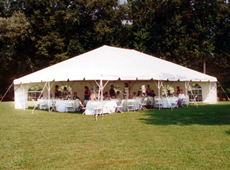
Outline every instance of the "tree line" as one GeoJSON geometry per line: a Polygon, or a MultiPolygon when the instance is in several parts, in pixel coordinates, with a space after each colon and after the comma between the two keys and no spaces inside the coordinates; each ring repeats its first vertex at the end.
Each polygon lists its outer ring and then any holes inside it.
{"type": "Polygon", "coordinates": [[[230,81],[229,68],[230,70],[230,6],[227,0],[128,0],[122,5],[119,0],[1,0],[0,4],[0,85],[2,90],[14,79],[43,68],[101,46],[105,44],[118,47],[135,49],[140,51],[211,75],[216,76],[225,88],[229,87],[230,81]]]}

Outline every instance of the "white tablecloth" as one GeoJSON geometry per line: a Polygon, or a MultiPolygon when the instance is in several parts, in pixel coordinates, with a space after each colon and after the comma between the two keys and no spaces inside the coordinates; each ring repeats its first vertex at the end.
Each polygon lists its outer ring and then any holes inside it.
{"type": "Polygon", "coordinates": [[[128,105],[135,105],[130,109],[135,110],[139,110],[140,109],[141,101],[142,103],[142,98],[137,98],[133,99],[122,99],[124,100],[123,109],[121,110],[126,111],[128,110],[128,105]]]}
{"type": "Polygon", "coordinates": [[[56,109],[56,111],[61,112],[65,112],[74,111],[80,106],[79,101],[80,100],[65,100],[53,99],[47,100],[49,99],[38,99],[39,108],[42,109],[48,109],[48,105],[50,105],[50,106],[54,103],[55,103],[56,109]],[[50,101],[50,104],[47,103],[50,101]],[[70,107],[67,106],[72,106],[70,107]]]}
{"type": "MultiPolygon", "coordinates": [[[[176,107],[176,106],[175,102],[176,104],[178,100],[178,97],[163,97],[161,98],[162,102],[162,108],[171,108],[172,105],[172,108],[176,107]]],[[[189,104],[189,97],[187,96],[186,95],[184,101],[183,99],[183,104],[185,105],[189,104]]],[[[156,105],[156,102],[154,102],[154,107],[160,107],[156,105]]]]}
{"type": "Polygon", "coordinates": [[[95,109],[98,108],[102,108],[102,110],[99,110],[99,115],[102,111],[102,113],[108,113],[110,114],[115,112],[115,109],[117,105],[118,100],[111,100],[97,101],[89,100],[87,103],[85,113],[87,115],[94,115],[95,113],[95,109]]]}
{"type": "MultiPolygon", "coordinates": [[[[48,99],[39,99],[38,98],[37,103],[39,107],[39,109],[44,109],[44,110],[48,109],[48,99]]],[[[52,103],[52,100],[50,100],[50,103],[52,103]]]]}
{"type": "Polygon", "coordinates": [[[61,112],[72,112],[76,111],[76,109],[80,106],[79,101],[80,100],[56,100],[56,99],[53,101],[57,103],[55,103],[56,109],[56,111],[61,112]]]}

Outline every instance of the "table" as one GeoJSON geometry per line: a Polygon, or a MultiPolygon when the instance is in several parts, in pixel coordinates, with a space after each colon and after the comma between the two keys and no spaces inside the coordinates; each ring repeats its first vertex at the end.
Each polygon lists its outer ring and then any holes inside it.
{"type": "Polygon", "coordinates": [[[93,115],[95,114],[95,110],[93,110],[97,108],[101,108],[101,109],[99,114],[104,113],[108,113],[110,114],[115,113],[115,109],[119,100],[113,99],[115,100],[107,100],[99,101],[89,100],[87,103],[85,113],[87,115],[93,115]]]}
{"type": "MultiPolygon", "coordinates": [[[[122,99],[124,100],[123,109],[121,110],[126,111],[128,110],[128,105],[133,105],[130,110],[139,110],[141,105],[142,99],[143,98],[138,98],[140,97],[133,99],[122,99]]],[[[122,103],[122,100],[121,101],[122,103]]]]}
{"type": "MultiPolygon", "coordinates": [[[[39,99],[38,98],[37,103],[39,107],[39,109],[47,110],[48,108],[48,99],[39,99]]],[[[52,102],[51,101],[51,103],[52,103],[52,102]]]]}
{"type": "Polygon", "coordinates": [[[39,109],[42,109],[47,110],[49,105],[50,107],[53,103],[54,105],[55,103],[56,111],[61,112],[67,112],[71,111],[72,112],[76,110],[77,107],[78,109],[79,105],[80,107],[79,100],[68,100],[52,99],[38,99],[39,109]]]}
{"type": "MultiPolygon", "coordinates": [[[[161,98],[162,104],[162,108],[172,108],[170,107],[174,108],[176,107],[178,99],[178,97],[174,97],[176,96],[172,97],[163,97],[161,98]]],[[[185,96],[185,99],[183,100],[183,104],[186,105],[190,104],[189,103],[189,96],[185,96]]],[[[156,102],[154,102],[154,107],[160,107],[156,105],[156,102]]]]}
{"type": "Polygon", "coordinates": [[[56,107],[56,111],[61,112],[73,112],[80,106],[78,98],[77,100],[62,100],[54,99],[53,102],[54,102],[56,107]]]}

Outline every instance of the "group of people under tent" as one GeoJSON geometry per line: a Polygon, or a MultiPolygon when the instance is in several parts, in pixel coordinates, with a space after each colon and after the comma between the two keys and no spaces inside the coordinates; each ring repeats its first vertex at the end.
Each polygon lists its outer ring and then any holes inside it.
{"type": "MultiPolygon", "coordinates": [[[[125,83],[125,86],[123,90],[123,96],[120,91],[115,92],[114,85],[111,85],[111,87],[108,94],[107,90],[103,95],[103,99],[127,99],[139,97],[146,96],[155,97],[156,95],[154,91],[150,87],[148,84],[145,92],[138,91],[137,93],[135,92],[133,92],[132,96],[130,93],[130,88],[128,84],[129,83],[125,83]]],[[[60,93],[63,99],[68,99],[69,95],[69,93],[66,87],[65,86],[62,92],[62,94],[61,92],[58,85],[56,85],[54,90],[55,98],[60,98],[60,93]]],[[[177,91],[176,93],[178,97],[177,109],[178,107],[182,107],[182,103],[185,98],[185,96],[182,89],[179,88],[179,86],[177,86],[177,91]]],[[[83,88],[85,89],[84,94],[84,101],[86,101],[90,100],[91,93],[87,85],[83,88]]],[[[73,99],[73,100],[80,99],[77,94],[77,92],[74,92],[73,99]]],[[[168,90],[166,96],[172,96],[170,90],[168,90]]]]}

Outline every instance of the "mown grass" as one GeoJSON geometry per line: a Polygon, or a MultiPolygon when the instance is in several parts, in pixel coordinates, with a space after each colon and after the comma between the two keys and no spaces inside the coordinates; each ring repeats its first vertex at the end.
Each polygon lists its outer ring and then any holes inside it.
{"type": "Polygon", "coordinates": [[[105,115],[104,118],[99,117],[97,122],[93,116],[82,115],[79,113],[62,113],[37,110],[33,115],[30,109],[24,110],[14,110],[14,102],[2,102],[0,105],[0,169],[86,169],[230,169],[230,102],[221,102],[216,105],[207,105],[191,106],[173,110],[167,109],[160,110],[152,109],[145,111],[128,112],[105,115]]]}

